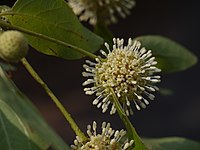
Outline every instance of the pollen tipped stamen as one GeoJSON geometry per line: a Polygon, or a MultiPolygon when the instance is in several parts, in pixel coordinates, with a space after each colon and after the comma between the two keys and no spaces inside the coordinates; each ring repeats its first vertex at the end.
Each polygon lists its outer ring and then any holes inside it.
{"type": "Polygon", "coordinates": [[[97,105],[99,102],[103,97],[104,96],[100,95],[95,99],[93,101],[93,105],[97,105]]]}
{"type": "Polygon", "coordinates": [[[101,54],[105,56],[106,57],[107,57],[107,53],[105,51],[101,50],[100,49],[101,54]]]}
{"type": "MultiPolygon", "coordinates": [[[[137,88],[138,86],[140,90],[143,91],[145,90],[145,88],[138,85],[137,88]]],[[[145,87],[146,87],[146,86],[145,85],[145,87]]]]}
{"type": "Polygon", "coordinates": [[[98,91],[99,89],[100,88],[93,86],[95,87],[88,88],[84,88],[84,90],[86,94],[87,95],[91,95],[98,91]]]}
{"type": "Polygon", "coordinates": [[[161,81],[160,78],[160,76],[152,76],[148,77],[142,77],[142,79],[155,83],[157,83],[161,81]]]}
{"type": "Polygon", "coordinates": [[[115,114],[116,110],[115,105],[113,104],[110,112],[111,116],[113,114],[115,114]]]}
{"type": "Polygon", "coordinates": [[[94,72],[94,68],[89,66],[85,64],[84,63],[83,68],[88,72],[94,72]]]}
{"type": "Polygon", "coordinates": [[[73,150],[85,149],[84,150],[94,149],[103,150],[109,150],[114,148],[115,149],[126,150],[134,143],[134,139],[129,141],[126,136],[126,131],[122,129],[121,131],[112,129],[110,123],[103,122],[101,128],[101,133],[97,133],[97,124],[94,120],[92,126],[90,125],[87,126],[88,141],[86,142],[82,142],[80,138],[77,135],[76,138],[74,141],[74,145],[70,145],[73,150]]]}
{"type": "Polygon", "coordinates": [[[130,102],[127,97],[126,95],[126,104],[129,108],[130,105],[130,102]]]}
{"type": "Polygon", "coordinates": [[[143,99],[144,103],[147,105],[149,105],[149,101],[144,98],[143,99]]]}
{"type": "Polygon", "coordinates": [[[83,72],[82,71],[82,76],[85,77],[94,77],[94,74],[93,73],[83,72]]]}
{"type": "Polygon", "coordinates": [[[151,100],[154,100],[155,96],[152,94],[145,91],[144,90],[144,94],[148,96],[147,97],[151,100]]]}
{"type": "Polygon", "coordinates": [[[137,100],[141,100],[142,98],[142,96],[141,96],[136,93],[133,94],[139,99],[137,100]]]}
{"type": "Polygon", "coordinates": [[[93,79],[87,79],[86,81],[81,84],[84,86],[91,84],[96,82],[95,81],[94,79],[93,79]]]}
{"type": "Polygon", "coordinates": [[[145,86],[146,89],[151,92],[155,92],[156,90],[156,89],[150,86],[145,86]]]}
{"type": "Polygon", "coordinates": [[[140,108],[138,104],[137,104],[135,100],[133,100],[133,101],[135,105],[137,110],[140,110],[140,108]]]}
{"type": "Polygon", "coordinates": [[[153,84],[160,82],[160,76],[155,73],[162,71],[153,65],[157,63],[152,55],[151,50],[147,50],[144,48],[140,48],[142,44],[138,41],[128,40],[128,45],[124,47],[124,40],[117,38],[113,38],[113,49],[111,52],[109,44],[105,43],[108,53],[102,50],[101,49],[101,54],[105,57],[104,61],[101,61],[100,57],[96,58],[96,62],[97,62],[95,66],[90,62],[86,62],[93,65],[87,66],[89,65],[84,66],[87,70],[83,74],[84,77],[93,78],[85,81],[84,85],[94,84],[95,89],[89,89],[85,90],[89,95],[96,93],[97,98],[93,102],[98,108],[102,107],[102,112],[106,112],[110,105],[112,105],[110,112],[110,114],[114,114],[116,112],[116,108],[110,95],[111,94],[109,89],[112,87],[124,111],[128,115],[133,114],[133,110],[131,108],[131,102],[134,102],[136,109],[146,108],[149,103],[148,99],[152,100],[156,97],[152,93],[160,89],[153,84]]]}
{"type": "Polygon", "coordinates": [[[91,66],[95,66],[97,64],[89,60],[85,60],[87,61],[85,62],[91,66]]]}
{"type": "Polygon", "coordinates": [[[83,21],[87,21],[92,25],[96,25],[97,22],[100,22],[102,24],[108,25],[112,23],[116,23],[117,22],[117,18],[118,16],[124,18],[128,15],[130,14],[130,10],[135,6],[135,1],[133,0],[100,0],[96,1],[92,0],[83,0],[85,1],[79,0],[68,0],[68,2],[69,6],[73,9],[74,13],[79,17],[79,20],[83,21]]]}

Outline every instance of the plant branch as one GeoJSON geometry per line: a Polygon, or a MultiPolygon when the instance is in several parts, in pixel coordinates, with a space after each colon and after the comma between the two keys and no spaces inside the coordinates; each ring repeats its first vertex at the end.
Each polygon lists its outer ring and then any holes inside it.
{"type": "Polygon", "coordinates": [[[36,81],[40,84],[51,99],[56,105],[61,112],[65,118],[69,123],[71,127],[77,136],[82,139],[82,141],[88,140],[87,139],[87,138],[84,134],[79,128],[71,116],[64,107],[58,99],[54,94],[49,88],[47,85],[40,77],[28,62],[24,57],[21,61],[23,65],[24,65],[27,70],[36,81]]]}
{"type": "Polygon", "coordinates": [[[117,110],[118,113],[126,128],[128,132],[128,136],[131,140],[133,137],[133,141],[134,139],[135,145],[134,150],[148,150],[148,149],[144,144],[138,135],[134,127],[127,116],[124,112],[114,91],[111,87],[110,89],[111,93],[112,93],[113,101],[117,110]]]}
{"type": "Polygon", "coordinates": [[[59,45],[60,45],[73,49],[78,52],[89,57],[93,59],[96,59],[98,56],[80,48],[68,43],[61,41],[51,37],[47,36],[43,34],[31,31],[21,27],[9,24],[2,21],[0,21],[0,27],[1,27],[11,30],[17,30],[29,35],[37,37],[41,39],[47,40],[48,41],[53,42],[59,45]]]}

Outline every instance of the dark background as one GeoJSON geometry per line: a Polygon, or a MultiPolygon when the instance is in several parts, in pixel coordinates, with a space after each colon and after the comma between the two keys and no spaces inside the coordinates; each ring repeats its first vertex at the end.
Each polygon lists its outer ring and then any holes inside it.
{"type": "MultiPolygon", "coordinates": [[[[157,94],[156,101],[152,102],[145,110],[139,111],[135,111],[135,115],[130,117],[139,134],[146,137],[182,136],[196,140],[200,140],[200,93],[199,86],[200,66],[199,63],[197,65],[183,72],[165,75],[162,75],[162,82],[159,86],[169,88],[173,91],[173,94],[168,96],[157,94]]],[[[182,44],[189,49],[199,57],[200,53],[199,49],[200,45],[199,39],[200,31],[200,13],[199,6],[200,2],[196,0],[185,1],[183,0],[176,0],[172,1],[166,0],[153,0],[149,1],[145,0],[137,0],[137,6],[132,10],[132,14],[124,20],[122,18],[119,23],[111,26],[111,30],[119,37],[126,38],[149,34],[157,34],[166,36],[182,44]]],[[[86,96],[83,91],[81,84],[85,79],[80,75],[83,70],[82,65],[84,63],[84,59],[71,61],[43,55],[31,49],[27,58],[33,66],[61,100],[71,114],[81,129],[85,131],[87,124],[91,124],[94,119],[100,124],[103,121],[111,122],[113,127],[114,128],[119,129],[124,128],[122,123],[117,115],[109,116],[109,113],[102,114],[101,110],[92,105],[93,96],[86,96]]],[[[67,143],[71,143],[75,137],[68,124],[55,106],[46,95],[43,90],[30,76],[26,71],[21,64],[17,64],[17,71],[13,73],[13,78],[18,87],[28,96],[37,107],[47,121],[67,143]]],[[[16,1],[1,0],[0,4],[6,4],[11,6],[16,1]]]]}

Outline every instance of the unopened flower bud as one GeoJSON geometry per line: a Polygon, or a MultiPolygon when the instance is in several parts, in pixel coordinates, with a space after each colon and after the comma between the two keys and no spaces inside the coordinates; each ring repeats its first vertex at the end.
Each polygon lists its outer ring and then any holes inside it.
{"type": "Polygon", "coordinates": [[[18,31],[10,30],[11,31],[6,31],[1,34],[0,37],[0,57],[5,60],[9,62],[18,62],[24,57],[25,57],[28,51],[28,45],[25,37],[22,33],[18,31]]]}

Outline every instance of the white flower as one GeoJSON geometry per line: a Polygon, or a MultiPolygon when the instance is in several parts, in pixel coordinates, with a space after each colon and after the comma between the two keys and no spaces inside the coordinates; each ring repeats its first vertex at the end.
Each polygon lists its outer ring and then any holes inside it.
{"type": "Polygon", "coordinates": [[[125,150],[129,148],[133,143],[135,141],[131,140],[129,143],[129,140],[125,137],[126,133],[126,131],[122,129],[123,130],[117,131],[119,130],[114,130],[110,127],[110,123],[103,122],[102,125],[102,132],[101,134],[97,134],[96,128],[97,130],[97,125],[95,121],[94,121],[92,126],[90,125],[87,126],[87,131],[88,137],[89,135],[88,141],[83,143],[79,137],[77,136],[75,140],[74,141],[74,145],[73,145],[70,147],[74,150],[125,150]]]}
{"type": "Polygon", "coordinates": [[[94,25],[98,22],[105,23],[103,24],[108,24],[117,22],[117,19],[116,14],[117,14],[123,18],[130,14],[130,9],[135,5],[135,1],[133,0],[68,0],[69,5],[73,10],[76,15],[78,15],[80,20],[83,21],[89,21],[90,24],[94,25]]]}
{"type": "Polygon", "coordinates": [[[124,41],[123,39],[117,39],[113,39],[114,44],[111,52],[108,43],[104,43],[108,51],[108,55],[104,50],[99,51],[104,55],[105,59],[100,58],[96,58],[96,63],[86,60],[86,64],[83,65],[86,71],[82,73],[84,77],[90,78],[83,83],[83,87],[93,83],[93,86],[91,87],[84,88],[85,94],[90,95],[96,93],[97,98],[93,102],[94,105],[97,105],[98,108],[102,106],[102,112],[105,112],[110,104],[112,104],[110,114],[114,114],[116,112],[116,108],[113,102],[113,98],[110,89],[111,88],[113,89],[126,114],[133,114],[131,107],[131,103],[134,102],[135,106],[139,110],[146,107],[149,103],[147,99],[153,100],[155,96],[150,93],[157,91],[158,87],[153,84],[160,82],[160,76],[154,74],[162,71],[155,66],[157,63],[155,59],[152,55],[151,50],[147,50],[144,48],[140,48],[142,44],[138,41],[134,41],[131,39],[128,40],[128,45],[123,47],[124,41]]]}

